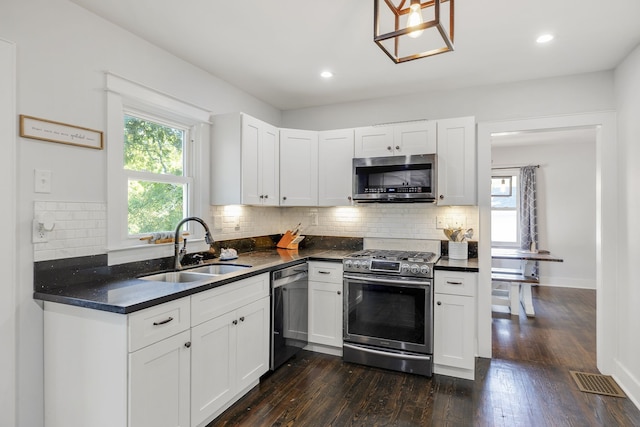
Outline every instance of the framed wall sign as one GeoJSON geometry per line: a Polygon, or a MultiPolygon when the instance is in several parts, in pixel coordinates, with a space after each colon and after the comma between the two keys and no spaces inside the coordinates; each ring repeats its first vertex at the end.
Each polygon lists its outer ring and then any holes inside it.
{"type": "Polygon", "coordinates": [[[20,115],[20,136],[28,138],[77,146],[102,150],[103,148],[103,132],[86,128],[24,115],[20,115]]]}

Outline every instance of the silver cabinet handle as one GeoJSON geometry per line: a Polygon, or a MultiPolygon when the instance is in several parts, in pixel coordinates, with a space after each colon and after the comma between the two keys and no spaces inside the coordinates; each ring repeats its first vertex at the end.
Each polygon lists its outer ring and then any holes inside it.
{"type": "Polygon", "coordinates": [[[191,344],[191,342],[187,342],[183,345],[187,348],[190,348],[191,344]]]}
{"type": "Polygon", "coordinates": [[[238,320],[233,320],[232,323],[233,325],[237,325],[238,324],[238,320]]]}
{"type": "Polygon", "coordinates": [[[242,322],[244,322],[245,318],[244,316],[243,316],[238,319],[242,322]]]}
{"type": "Polygon", "coordinates": [[[400,150],[400,146],[396,146],[395,148],[396,150],[400,150]]]}
{"type": "Polygon", "coordinates": [[[153,322],[153,325],[156,326],[163,325],[168,323],[175,319],[172,318],[174,317],[170,317],[162,321],[158,322],[153,322]]]}
{"type": "Polygon", "coordinates": [[[340,295],[341,295],[342,292],[341,291],[337,291],[337,294],[340,295]]]}
{"type": "Polygon", "coordinates": [[[331,272],[327,271],[318,271],[319,274],[331,274],[331,272]]]}
{"type": "Polygon", "coordinates": [[[450,281],[445,282],[448,284],[455,285],[462,285],[463,283],[464,282],[455,281],[457,282],[450,281]]]}

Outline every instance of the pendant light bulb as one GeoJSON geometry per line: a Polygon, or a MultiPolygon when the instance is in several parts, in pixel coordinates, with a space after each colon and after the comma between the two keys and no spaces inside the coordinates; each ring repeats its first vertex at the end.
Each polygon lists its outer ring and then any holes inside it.
{"type": "MultiPolygon", "coordinates": [[[[407,22],[407,28],[409,28],[422,24],[423,20],[421,11],[420,0],[412,0],[410,7],[411,12],[409,14],[407,22]]],[[[412,38],[416,38],[420,36],[425,30],[417,30],[412,32],[407,35],[412,38]]]]}

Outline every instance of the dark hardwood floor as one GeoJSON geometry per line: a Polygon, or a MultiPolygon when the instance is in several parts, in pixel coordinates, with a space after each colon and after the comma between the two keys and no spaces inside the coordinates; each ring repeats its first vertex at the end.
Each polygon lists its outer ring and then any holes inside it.
{"type": "Polygon", "coordinates": [[[534,294],[535,318],[497,313],[493,315],[493,359],[477,359],[476,381],[469,381],[438,375],[428,378],[361,366],[342,362],[341,358],[308,352],[302,353],[274,373],[263,378],[260,384],[208,426],[505,426],[640,426],[640,412],[629,399],[579,392],[568,371],[573,370],[597,373],[595,357],[595,291],[544,287],[535,287],[534,294]]]}

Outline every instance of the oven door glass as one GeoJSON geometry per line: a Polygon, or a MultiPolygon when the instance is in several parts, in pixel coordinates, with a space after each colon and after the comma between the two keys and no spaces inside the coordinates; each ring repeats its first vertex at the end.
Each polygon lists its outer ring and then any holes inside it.
{"type": "Polygon", "coordinates": [[[431,326],[432,322],[431,293],[429,284],[421,286],[374,282],[364,279],[345,279],[345,341],[349,341],[398,349],[430,353],[432,348],[432,339],[431,326]]]}

